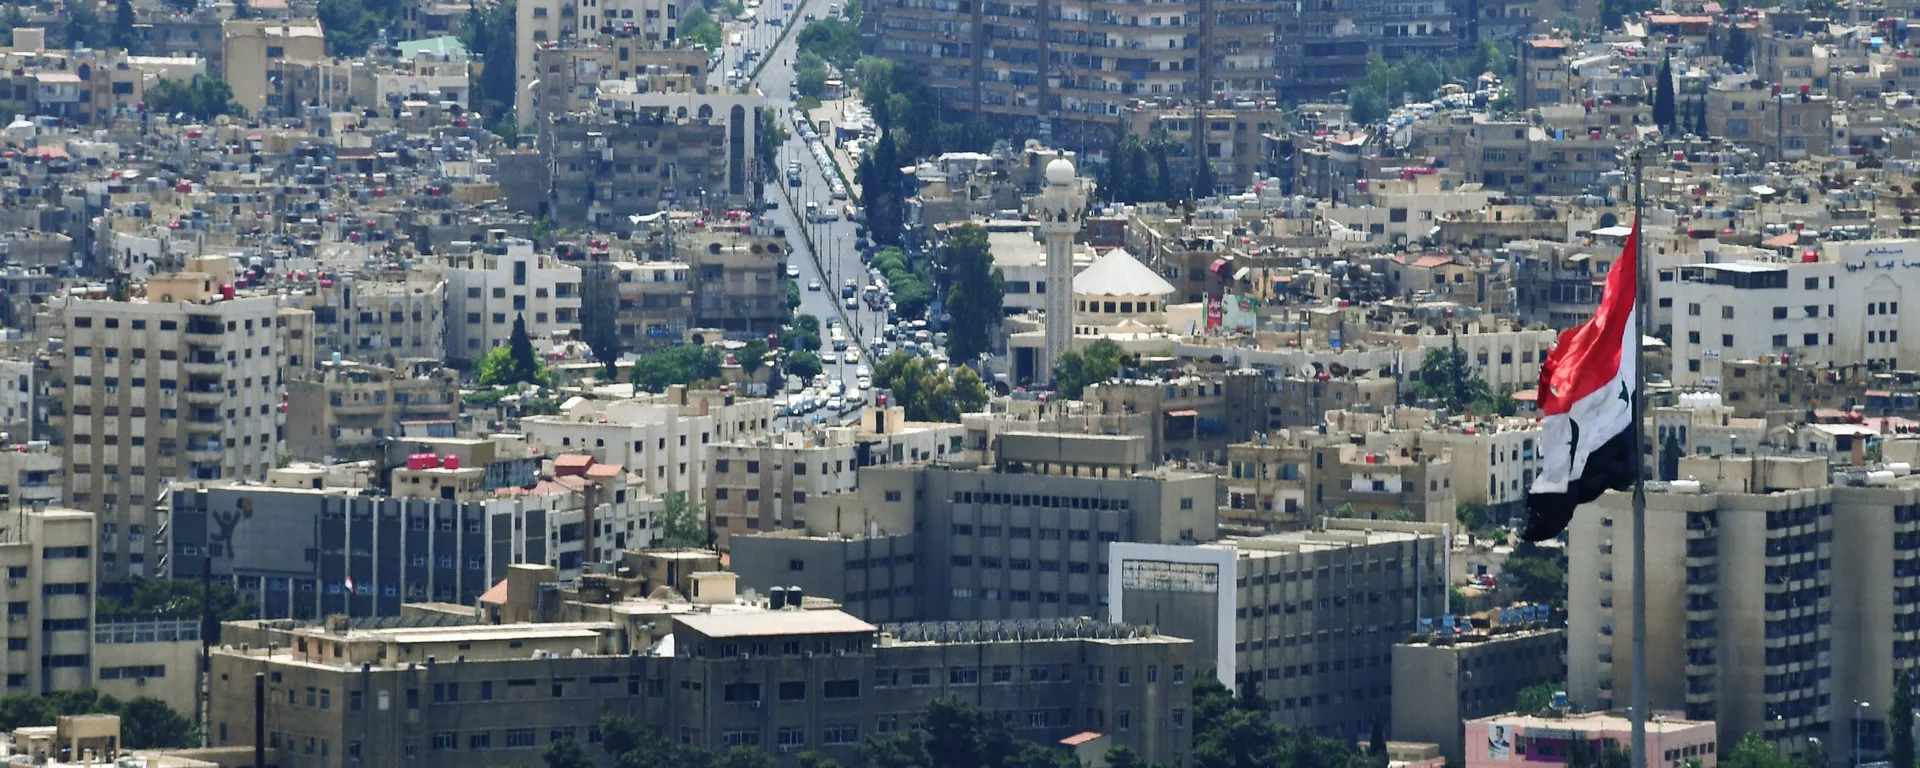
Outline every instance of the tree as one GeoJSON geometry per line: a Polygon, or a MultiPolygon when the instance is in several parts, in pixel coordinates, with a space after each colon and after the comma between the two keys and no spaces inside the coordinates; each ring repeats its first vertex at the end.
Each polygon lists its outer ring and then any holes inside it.
{"type": "Polygon", "coordinates": [[[1914,716],[1913,693],[1913,680],[1910,672],[1901,671],[1895,673],[1892,683],[1893,694],[1886,721],[1889,728],[1889,746],[1888,757],[1892,768],[1914,768],[1916,756],[1913,723],[1914,716]]]}
{"type": "Polygon", "coordinates": [[[522,381],[530,381],[536,378],[542,366],[536,354],[526,328],[523,315],[517,313],[511,331],[508,347],[515,377],[522,381]]]}
{"type": "Polygon", "coordinates": [[[206,121],[221,115],[242,115],[246,112],[233,98],[232,88],[223,80],[196,74],[190,81],[162,78],[146,91],[144,100],[152,112],[169,115],[184,114],[194,119],[206,121]]]}
{"type": "Polygon", "coordinates": [[[1753,48],[1750,36],[1740,24],[1736,23],[1731,26],[1723,56],[1727,64],[1737,66],[1744,66],[1749,63],[1753,48]]]}
{"type": "MultiPolygon", "coordinates": [[[[1004,282],[1001,270],[994,266],[986,229],[972,222],[956,229],[944,249],[944,261],[948,271],[949,287],[945,305],[953,320],[948,342],[948,359],[958,364],[970,363],[989,350],[993,333],[1003,316],[1004,282]]],[[[1071,322],[1071,318],[1048,318],[1049,322],[1071,322]]]]}
{"type": "Polygon", "coordinates": [[[1756,734],[1748,733],[1738,743],[1727,757],[1720,761],[1720,765],[1729,768],[1796,768],[1796,762],[1782,755],[1775,747],[1760,739],[1756,734]]]}
{"type": "Polygon", "coordinates": [[[820,324],[817,317],[803,314],[796,317],[787,331],[787,338],[791,340],[788,346],[792,348],[796,343],[801,350],[818,350],[821,345],[820,324]]]}
{"type": "Polygon", "coordinates": [[[661,515],[662,533],[657,545],[672,548],[694,548],[706,546],[709,540],[705,510],[697,503],[690,501],[684,492],[674,491],[664,495],[661,515]]]}
{"type": "Polygon", "coordinates": [[[1464,530],[1477,532],[1482,531],[1494,526],[1483,508],[1478,505],[1466,502],[1462,502],[1456,505],[1456,518],[1464,530]]]}
{"type": "Polygon", "coordinates": [[[958,422],[962,413],[975,412],[985,407],[988,397],[983,380],[970,368],[959,366],[940,371],[924,358],[912,356],[903,351],[897,351],[874,366],[872,379],[874,388],[891,392],[893,404],[904,407],[908,420],[930,422],[958,422]]]}
{"type": "Polygon", "coordinates": [[[1519,601],[1555,606],[1564,604],[1567,590],[1563,549],[1541,547],[1530,542],[1524,542],[1517,547],[1504,564],[1501,573],[1502,589],[1513,587],[1513,598],[1519,601]]]}
{"type": "Polygon", "coordinates": [[[115,0],[115,19],[112,31],[112,42],[114,46],[126,50],[134,49],[135,42],[135,13],[131,0],[115,0]]]}
{"type": "Polygon", "coordinates": [[[1678,127],[1671,59],[1670,54],[1664,59],[1655,84],[1656,88],[1652,111],[1653,121],[1668,135],[1676,135],[1678,127]]]}
{"type": "Polygon", "coordinates": [[[866,216],[866,226],[873,242],[878,247],[898,246],[902,244],[906,218],[905,191],[900,171],[901,161],[898,139],[890,129],[863,155],[856,171],[856,180],[862,190],[866,216]]]}
{"type": "Polygon", "coordinates": [[[813,54],[840,69],[847,70],[856,66],[861,56],[860,34],[855,24],[836,18],[826,18],[809,23],[799,31],[795,44],[801,52],[813,54]]]}
{"type": "Polygon", "coordinates": [[[105,48],[111,44],[110,32],[100,18],[91,0],[67,0],[64,7],[68,48],[105,48]]]}
{"type": "Polygon", "coordinates": [[[588,751],[573,739],[560,739],[550,743],[542,755],[546,768],[597,768],[597,762],[588,751]]]}
{"type": "Polygon", "coordinates": [[[1072,399],[1079,399],[1088,385],[1108,381],[1116,375],[1125,355],[1124,349],[1111,340],[1101,339],[1088,345],[1084,351],[1069,351],[1063,354],[1053,369],[1054,385],[1061,394],[1072,399]]]}
{"type": "Polygon", "coordinates": [[[199,579],[137,579],[131,583],[122,598],[100,597],[95,609],[98,620],[123,620],[159,617],[200,619],[204,616],[202,607],[206,600],[211,600],[213,618],[208,637],[219,643],[221,623],[255,618],[259,615],[258,606],[227,583],[219,581],[204,582],[199,579]]]}
{"type": "Polygon", "coordinates": [[[156,698],[142,696],[129,700],[119,707],[117,714],[121,716],[121,736],[125,746],[132,749],[178,748],[196,746],[194,725],[188,718],[173,710],[164,702],[156,698]]]}
{"type": "Polygon", "coordinates": [[[1477,402],[1491,402],[1491,395],[1485,381],[1474,375],[1466,354],[1457,344],[1447,347],[1431,347],[1424,353],[1421,365],[1414,375],[1414,394],[1420,398],[1440,401],[1441,407],[1450,412],[1464,413],[1477,402]]]}
{"type": "Polygon", "coordinates": [[[1385,97],[1368,86],[1360,85],[1349,89],[1349,118],[1351,122],[1361,125],[1369,125],[1383,120],[1388,115],[1388,103],[1385,97]]]}
{"type": "Polygon", "coordinates": [[[1193,158],[1193,165],[1192,198],[1197,200],[1210,197],[1215,193],[1216,183],[1210,160],[1203,156],[1193,158]]]}
{"type": "Polygon", "coordinates": [[[1683,449],[1678,439],[1677,434],[1669,433],[1663,442],[1658,455],[1658,479],[1670,482],[1678,479],[1680,461],[1683,455],[1683,449]]]}
{"type": "Polygon", "coordinates": [[[721,374],[722,357],[718,351],[710,346],[684,345],[653,351],[639,357],[632,366],[631,379],[636,388],[649,392],[658,393],[665,392],[668,387],[718,378],[721,374]]]}
{"type": "Polygon", "coordinates": [[[697,45],[703,46],[709,50],[717,50],[721,47],[723,31],[720,25],[714,21],[704,9],[697,5],[682,12],[678,29],[681,37],[697,45]]]}
{"type": "Polygon", "coordinates": [[[795,64],[795,81],[796,90],[800,95],[819,99],[825,95],[825,84],[829,77],[825,61],[815,53],[803,51],[797,58],[795,64]]]}
{"type": "Polygon", "coordinates": [[[823,372],[823,365],[818,355],[808,351],[795,351],[786,356],[786,371],[789,375],[809,380],[823,372]]]}
{"type": "Polygon", "coordinates": [[[1552,704],[1554,694],[1560,689],[1552,683],[1541,683],[1522,690],[1517,694],[1515,711],[1524,714],[1534,713],[1545,709],[1552,704]]]}

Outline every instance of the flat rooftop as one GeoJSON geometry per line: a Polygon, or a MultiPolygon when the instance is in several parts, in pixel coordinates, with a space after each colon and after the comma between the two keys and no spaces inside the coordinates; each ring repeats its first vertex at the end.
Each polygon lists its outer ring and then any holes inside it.
{"type": "Polygon", "coordinates": [[[687,628],[710,638],[755,637],[808,634],[875,632],[878,627],[839,610],[783,610],[779,611],[697,614],[678,616],[675,620],[687,628]]]}

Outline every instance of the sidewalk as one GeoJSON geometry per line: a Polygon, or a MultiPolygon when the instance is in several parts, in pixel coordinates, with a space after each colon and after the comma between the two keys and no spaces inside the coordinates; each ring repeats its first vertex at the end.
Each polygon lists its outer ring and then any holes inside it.
{"type": "Polygon", "coordinates": [[[821,132],[823,143],[828,144],[829,154],[839,168],[842,180],[846,183],[850,198],[856,202],[862,197],[855,181],[857,172],[858,160],[850,156],[844,147],[831,141],[835,128],[843,120],[843,110],[848,106],[860,106],[859,98],[850,97],[822,103],[820,107],[809,111],[808,118],[817,131],[823,122],[828,124],[827,130],[821,132]]]}

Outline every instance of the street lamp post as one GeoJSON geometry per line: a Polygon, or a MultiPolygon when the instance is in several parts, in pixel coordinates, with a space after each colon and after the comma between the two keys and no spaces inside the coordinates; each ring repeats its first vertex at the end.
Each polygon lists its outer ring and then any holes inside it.
{"type": "Polygon", "coordinates": [[[1863,710],[1871,707],[1870,702],[1859,700],[1854,700],[1855,714],[1853,725],[1853,758],[1852,763],[1855,768],[1860,767],[1862,755],[1861,737],[1863,710]]]}

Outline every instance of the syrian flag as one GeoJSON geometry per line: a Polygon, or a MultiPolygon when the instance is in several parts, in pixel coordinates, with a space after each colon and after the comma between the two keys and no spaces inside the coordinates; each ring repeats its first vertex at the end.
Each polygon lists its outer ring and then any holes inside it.
{"type": "Polygon", "coordinates": [[[1590,320],[1562,333],[1543,364],[1537,402],[1542,411],[1542,465],[1527,499],[1528,521],[1521,537],[1531,542],[1555,538],[1567,527],[1577,506],[1594,500],[1607,490],[1630,490],[1642,466],[1634,451],[1633,399],[1638,381],[1637,296],[1637,241],[1641,231],[1637,219],[1620,257],[1609,272],[1598,309],[1590,320]]]}

